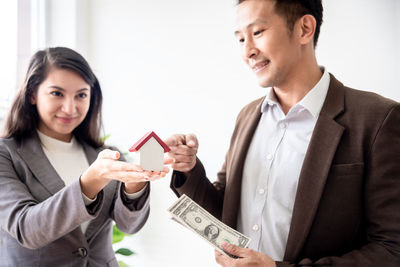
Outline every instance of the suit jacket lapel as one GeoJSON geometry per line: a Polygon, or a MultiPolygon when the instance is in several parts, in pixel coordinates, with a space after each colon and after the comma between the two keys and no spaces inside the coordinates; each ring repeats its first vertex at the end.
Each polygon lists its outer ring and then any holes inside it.
{"type": "Polygon", "coordinates": [[[41,146],[41,142],[35,130],[31,137],[23,140],[20,147],[17,151],[28,166],[34,175],[40,182],[49,192],[52,195],[56,194],[59,191],[66,185],[59,176],[56,171],[53,167],[44,153],[41,146]]]}
{"type": "Polygon", "coordinates": [[[286,261],[295,261],[299,255],[311,228],[328,175],[334,155],[341,138],[344,128],[334,120],[337,115],[344,111],[344,86],[331,75],[331,81],[325,101],[318,119],[308,148],[300,175],[289,234],[284,259],[286,261]]]}
{"type": "Polygon", "coordinates": [[[244,116],[245,121],[243,126],[237,134],[237,141],[231,152],[233,154],[231,163],[227,163],[227,179],[226,183],[224,204],[222,217],[222,221],[226,223],[231,227],[236,228],[238,212],[240,202],[242,178],[243,170],[247,152],[261,116],[261,105],[264,99],[262,97],[257,103],[255,107],[250,110],[248,115],[244,116]]]}

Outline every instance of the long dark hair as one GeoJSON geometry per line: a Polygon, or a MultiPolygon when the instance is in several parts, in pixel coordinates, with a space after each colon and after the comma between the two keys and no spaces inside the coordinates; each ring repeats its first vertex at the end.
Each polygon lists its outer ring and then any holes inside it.
{"type": "Polygon", "coordinates": [[[30,102],[31,96],[35,95],[39,86],[46,78],[51,68],[65,69],[73,71],[82,77],[91,86],[91,93],[90,106],[87,115],[81,124],[73,130],[73,133],[78,140],[83,141],[96,148],[102,146],[103,142],[100,137],[102,128],[102,117],[101,113],[102,101],[102,94],[99,82],[86,60],[78,53],[71,49],[63,47],[57,47],[53,48],[49,48],[36,52],[31,58],[24,82],[18,92],[9,111],[5,124],[3,137],[8,138],[14,138],[19,141],[31,135],[37,128],[40,119],[35,105],[30,102]]]}

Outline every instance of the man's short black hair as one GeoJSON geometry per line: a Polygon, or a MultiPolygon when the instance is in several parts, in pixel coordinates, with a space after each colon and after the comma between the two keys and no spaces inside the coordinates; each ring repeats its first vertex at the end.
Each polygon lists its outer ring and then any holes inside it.
{"type": "MultiPolygon", "coordinates": [[[[307,14],[312,15],[316,20],[316,27],[314,37],[314,47],[316,47],[320,31],[320,28],[323,21],[323,13],[322,0],[269,0],[275,2],[275,10],[279,15],[283,16],[286,20],[289,31],[292,32],[296,21],[303,16],[307,14]]],[[[238,0],[238,4],[240,4],[247,0],[238,0]]]]}

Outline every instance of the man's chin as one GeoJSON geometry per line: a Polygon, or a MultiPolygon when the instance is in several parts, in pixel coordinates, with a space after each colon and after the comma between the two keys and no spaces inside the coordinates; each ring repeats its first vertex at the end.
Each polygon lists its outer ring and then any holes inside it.
{"type": "Polygon", "coordinates": [[[267,80],[263,80],[259,79],[258,82],[260,86],[261,87],[263,88],[272,87],[271,82],[267,80]]]}

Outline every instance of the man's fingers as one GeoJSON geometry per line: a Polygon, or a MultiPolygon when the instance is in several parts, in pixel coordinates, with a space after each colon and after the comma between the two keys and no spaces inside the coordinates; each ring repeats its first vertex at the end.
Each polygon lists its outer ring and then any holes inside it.
{"type": "Polygon", "coordinates": [[[175,161],[174,158],[170,157],[166,157],[165,159],[164,157],[164,165],[168,165],[174,162],[175,161]]]}
{"type": "Polygon", "coordinates": [[[227,266],[232,266],[231,262],[231,258],[227,256],[223,255],[223,254],[216,250],[215,251],[215,259],[218,264],[224,267],[227,266]]]}
{"type": "Polygon", "coordinates": [[[175,155],[174,157],[175,161],[172,163],[190,163],[194,162],[196,158],[194,157],[196,156],[191,156],[179,155],[175,155]]]}
{"type": "Polygon", "coordinates": [[[98,156],[98,158],[104,159],[108,159],[117,160],[120,158],[120,153],[118,151],[114,151],[109,149],[104,149],[106,150],[101,151],[98,156]]]}
{"type": "Polygon", "coordinates": [[[186,145],[192,148],[195,147],[197,148],[198,146],[198,142],[197,137],[193,134],[187,134],[185,137],[186,145]]]}
{"type": "Polygon", "coordinates": [[[171,152],[175,154],[188,155],[196,155],[197,153],[197,148],[195,147],[192,148],[186,145],[177,145],[179,146],[171,147],[171,152]]]}
{"type": "Polygon", "coordinates": [[[225,251],[232,255],[242,258],[246,256],[248,251],[248,249],[237,246],[226,242],[223,242],[222,245],[222,247],[224,250],[225,251]]]}
{"type": "Polygon", "coordinates": [[[178,145],[182,145],[184,143],[185,137],[184,135],[180,134],[175,134],[163,141],[170,147],[173,147],[178,145]]]}

